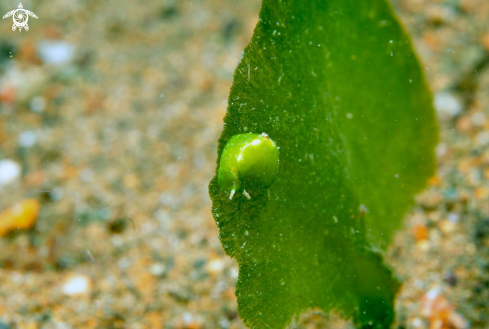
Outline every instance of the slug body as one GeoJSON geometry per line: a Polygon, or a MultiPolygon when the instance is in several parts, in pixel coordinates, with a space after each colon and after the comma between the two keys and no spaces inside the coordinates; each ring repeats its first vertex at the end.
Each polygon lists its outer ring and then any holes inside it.
{"type": "MultiPolygon", "coordinates": [[[[221,156],[218,172],[218,185],[224,192],[229,193],[231,200],[236,191],[241,191],[243,181],[248,178],[256,180],[264,188],[270,187],[275,180],[278,173],[279,161],[279,150],[275,142],[269,138],[267,134],[249,134],[236,134],[229,140],[225,146],[221,156]]],[[[249,199],[250,195],[243,189],[243,194],[249,199]]]]}

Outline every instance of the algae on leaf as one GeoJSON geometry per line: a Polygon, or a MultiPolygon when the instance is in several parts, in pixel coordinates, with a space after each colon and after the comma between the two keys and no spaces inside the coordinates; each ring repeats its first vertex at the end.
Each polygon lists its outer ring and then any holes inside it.
{"type": "Polygon", "coordinates": [[[280,165],[276,181],[267,189],[252,180],[244,180],[243,186],[251,196],[251,201],[239,193],[230,201],[229,195],[218,188],[217,176],[211,181],[209,189],[213,204],[213,213],[220,232],[220,239],[226,253],[237,260],[239,267],[237,290],[239,314],[250,328],[282,328],[310,307],[337,312],[353,320],[360,328],[389,328],[394,318],[393,303],[399,284],[376,250],[384,250],[413,200],[413,194],[419,191],[434,172],[434,149],[437,139],[437,130],[431,96],[408,37],[399,24],[387,2],[383,0],[329,0],[289,1],[263,0],[259,22],[235,72],[224,129],[219,140],[219,158],[226,143],[235,134],[266,132],[280,146],[280,165]]]}

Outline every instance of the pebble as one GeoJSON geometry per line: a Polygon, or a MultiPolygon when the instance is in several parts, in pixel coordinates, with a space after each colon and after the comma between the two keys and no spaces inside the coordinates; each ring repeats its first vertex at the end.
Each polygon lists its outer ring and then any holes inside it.
{"type": "Polygon", "coordinates": [[[88,294],[91,289],[91,283],[90,279],[85,275],[75,275],[68,278],[63,285],[62,292],[66,295],[71,296],[88,294]]]}
{"type": "Polygon", "coordinates": [[[57,201],[61,200],[64,194],[64,189],[61,187],[53,187],[49,193],[49,197],[50,195],[51,200],[56,201],[57,201]]]}
{"type": "Polygon", "coordinates": [[[440,289],[435,287],[427,292],[422,298],[422,305],[421,314],[430,321],[430,328],[443,328],[468,329],[468,323],[462,315],[456,312],[454,308],[447,299],[441,293],[440,289]]]}
{"type": "Polygon", "coordinates": [[[39,67],[34,67],[22,68],[18,65],[10,65],[6,71],[6,73],[0,84],[5,84],[11,88],[12,88],[12,99],[19,103],[29,102],[32,98],[41,93],[46,88],[48,80],[50,76],[50,72],[48,72],[39,67]]]}
{"type": "Polygon", "coordinates": [[[458,223],[460,220],[460,216],[459,214],[454,212],[450,212],[447,216],[447,220],[453,223],[458,223]]]}
{"type": "Polygon", "coordinates": [[[425,225],[421,224],[416,224],[418,225],[413,226],[412,230],[412,234],[414,238],[418,241],[426,240],[428,237],[429,232],[427,227],[425,225]]]}
{"type": "Polygon", "coordinates": [[[443,220],[439,222],[439,227],[442,232],[446,234],[450,234],[456,231],[457,225],[455,222],[447,220],[443,220]]]}
{"type": "Polygon", "coordinates": [[[3,159],[5,160],[0,160],[0,186],[4,186],[9,184],[15,181],[20,177],[21,171],[21,166],[17,163],[12,160],[8,159],[3,159]]]}
{"type": "Polygon", "coordinates": [[[434,105],[441,119],[450,119],[459,115],[462,111],[462,105],[458,98],[452,94],[445,91],[443,91],[436,94],[434,101],[434,105]]]}
{"type": "Polygon", "coordinates": [[[486,122],[486,117],[484,113],[481,112],[477,112],[473,114],[471,118],[473,124],[477,126],[483,126],[486,122]]]}
{"type": "Polygon", "coordinates": [[[22,147],[28,148],[36,144],[37,140],[37,136],[35,132],[31,131],[24,131],[19,135],[18,140],[19,145],[22,147]]]}
{"type": "Polygon", "coordinates": [[[64,41],[60,41],[44,40],[38,43],[37,48],[40,57],[43,62],[47,64],[58,65],[65,65],[71,63],[74,57],[75,47],[71,44],[64,41]]]}
{"type": "Polygon", "coordinates": [[[451,271],[446,271],[444,274],[444,281],[448,284],[453,287],[454,286],[457,284],[457,278],[453,272],[451,271]]]}
{"type": "Polygon", "coordinates": [[[29,108],[32,112],[36,113],[40,113],[44,111],[46,107],[46,101],[43,97],[39,96],[36,96],[31,99],[29,103],[29,108]]]}
{"type": "Polygon", "coordinates": [[[119,269],[124,270],[128,268],[132,265],[132,261],[128,258],[126,257],[122,257],[117,261],[117,265],[119,269]]]}
{"type": "Polygon", "coordinates": [[[230,324],[230,321],[228,319],[224,318],[222,318],[219,323],[220,327],[224,329],[229,328],[230,324]]]}
{"type": "Polygon", "coordinates": [[[440,159],[447,155],[448,151],[448,145],[445,143],[441,143],[439,144],[438,144],[435,150],[436,156],[440,159]]]}
{"type": "Polygon", "coordinates": [[[160,203],[161,203],[166,206],[170,206],[172,205],[174,201],[173,199],[174,199],[171,193],[167,192],[164,192],[160,195],[159,199],[160,203]]]}
{"type": "Polygon", "coordinates": [[[87,168],[83,169],[80,175],[81,180],[84,182],[91,182],[93,179],[94,174],[93,171],[87,168]]]}
{"type": "Polygon", "coordinates": [[[167,270],[165,265],[160,263],[153,263],[149,268],[149,273],[154,276],[158,277],[163,275],[166,273],[166,269],[167,270]]]}
{"type": "Polygon", "coordinates": [[[54,321],[54,329],[71,329],[72,327],[69,323],[57,321],[54,321]]]}
{"type": "Polygon", "coordinates": [[[37,219],[39,213],[40,205],[38,201],[34,199],[27,199],[23,201],[18,203],[17,203],[0,214],[0,237],[14,230],[21,229],[28,229],[34,226],[37,219]]]}
{"type": "Polygon", "coordinates": [[[238,279],[239,274],[239,270],[236,266],[236,268],[231,268],[233,269],[229,270],[229,277],[236,280],[237,279],[238,279]]]}
{"type": "Polygon", "coordinates": [[[220,259],[217,258],[212,260],[207,264],[207,271],[212,274],[214,275],[218,275],[222,273],[224,269],[224,262],[220,259]]]}

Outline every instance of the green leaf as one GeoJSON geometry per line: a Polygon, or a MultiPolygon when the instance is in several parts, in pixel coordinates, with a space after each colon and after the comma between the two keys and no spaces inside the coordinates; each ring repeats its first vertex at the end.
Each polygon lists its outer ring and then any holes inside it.
{"type": "Polygon", "coordinates": [[[434,150],[437,140],[437,128],[430,94],[408,37],[385,0],[331,0],[287,1],[263,0],[259,23],[235,73],[224,130],[219,140],[218,153],[220,157],[225,145],[235,134],[266,132],[280,149],[280,164],[275,182],[266,189],[254,179],[244,179],[242,186],[251,196],[250,200],[238,192],[233,199],[217,185],[217,176],[212,180],[209,189],[213,204],[213,214],[219,229],[221,242],[227,254],[236,259],[239,265],[237,292],[239,312],[245,323],[251,328],[282,328],[308,308],[337,311],[363,328],[389,328],[394,316],[393,303],[399,284],[377,251],[385,248],[413,201],[413,194],[419,191],[434,172],[434,150]]]}

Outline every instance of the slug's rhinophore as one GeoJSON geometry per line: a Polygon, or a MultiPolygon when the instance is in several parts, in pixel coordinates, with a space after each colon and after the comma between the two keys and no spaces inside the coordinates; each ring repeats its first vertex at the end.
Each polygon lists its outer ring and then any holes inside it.
{"type": "MultiPolygon", "coordinates": [[[[218,186],[225,192],[230,194],[229,199],[232,199],[235,193],[241,190],[243,180],[248,178],[253,179],[260,183],[263,188],[271,186],[277,176],[279,163],[279,150],[275,142],[269,138],[266,133],[258,134],[249,134],[236,134],[229,140],[225,146],[221,156],[218,172],[218,186]]],[[[243,194],[249,199],[252,197],[243,189],[243,194]]]]}

